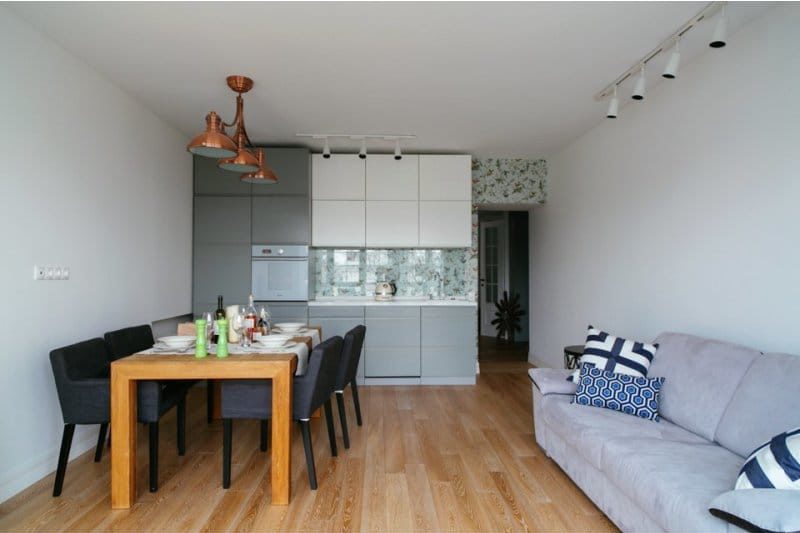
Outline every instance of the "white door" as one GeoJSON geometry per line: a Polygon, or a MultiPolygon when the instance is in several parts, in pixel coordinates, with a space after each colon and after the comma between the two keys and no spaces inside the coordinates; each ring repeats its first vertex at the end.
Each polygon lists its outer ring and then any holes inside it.
{"type": "Polygon", "coordinates": [[[365,247],[365,201],[333,201],[313,200],[312,205],[312,246],[342,246],[365,247]]]}
{"type": "Polygon", "coordinates": [[[327,159],[320,154],[312,154],[312,200],[365,200],[365,161],[359,158],[357,154],[333,154],[327,159]]]}
{"type": "Polygon", "coordinates": [[[419,158],[415,155],[405,155],[399,160],[395,160],[393,155],[369,155],[366,161],[366,200],[389,200],[393,201],[408,200],[417,201],[419,197],[418,193],[419,179],[419,158]]]}
{"type": "Polygon", "coordinates": [[[471,203],[467,201],[420,201],[419,206],[419,246],[424,247],[461,247],[466,248],[471,247],[472,231],[472,218],[471,203]]]}
{"type": "Polygon", "coordinates": [[[413,248],[419,245],[418,217],[418,209],[419,203],[415,201],[375,201],[367,200],[366,205],[366,246],[371,247],[404,247],[413,248]]]}
{"type": "Polygon", "coordinates": [[[501,299],[503,292],[506,288],[505,271],[505,224],[503,220],[480,222],[480,247],[479,251],[480,285],[480,335],[489,336],[496,336],[496,327],[490,323],[495,317],[495,301],[501,299]]]}

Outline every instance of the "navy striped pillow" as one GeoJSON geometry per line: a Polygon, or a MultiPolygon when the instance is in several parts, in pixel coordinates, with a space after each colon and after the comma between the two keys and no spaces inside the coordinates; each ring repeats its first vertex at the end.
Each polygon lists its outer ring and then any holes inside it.
{"type": "Polygon", "coordinates": [[[766,488],[787,489],[795,489],[800,490],[800,427],[791,431],[779,434],[753,452],[748,458],[741,470],[734,489],[766,488]]]}
{"type": "MultiPolygon", "coordinates": [[[[650,365],[659,345],[629,340],[611,335],[590,325],[583,353],[580,360],[580,365],[591,364],[596,368],[610,372],[638,377],[646,377],[650,365]]],[[[572,375],[572,381],[577,382],[579,374],[578,370],[572,375]]]]}

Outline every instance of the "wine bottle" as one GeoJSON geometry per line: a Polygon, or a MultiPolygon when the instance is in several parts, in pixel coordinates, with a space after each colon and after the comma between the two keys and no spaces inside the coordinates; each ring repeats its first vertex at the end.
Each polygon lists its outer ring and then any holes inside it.
{"type": "Polygon", "coordinates": [[[214,321],[212,337],[211,342],[217,345],[219,335],[218,326],[217,320],[224,319],[226,318],[225,314],[225,310],[223,304],[223,296],[218,294],[217,304],[217,308],[214,315],[214,321]]]}
{"type": "Polygon", "coordinates": [[[245,312],[245,322],[244,326],[245,334],[250,342],[252,342],[255,330],[258,323],[258,315],[254,303],[254,298],[252,294],[250,294],[245,312]]]}

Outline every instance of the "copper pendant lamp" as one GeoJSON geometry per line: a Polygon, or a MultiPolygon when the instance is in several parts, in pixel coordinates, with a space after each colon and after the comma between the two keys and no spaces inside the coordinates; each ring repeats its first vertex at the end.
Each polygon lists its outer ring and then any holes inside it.
{"type": "Polygon", "coordinates": [[[245,126],[242,94],[248,92],[253,86],[253,80],[247,77],[238,75],[226,77],[226,81],[231,90],[237,93],[236,104],[236,114],[232,124],[224,123],[217,113],[213,111],[206,116],[207,130],[193,139],[187,146],[187,150],[194,154],[207,157],[220,158],[218,166],[222,169],[234,172],[246,173],[241,179],[253,183],[273,183],[278,181],[277,177],[272,170],[264,165],[263,150],[255,151],[249,138],[245,126]],[[225,134],[225,127],[235,127],[235,132],[232,138],[225,134]]]}
{"type": "Polygon", "coordinates": [[[273,184],[278,182],[278,178],[269,166],[266,165],[264,159],[264,150],[259,148],[257,151],[257,156],[259,168],[256,172],[247,173],[242,175],[239,179],[243,182],[258,184],[273,184]]]}

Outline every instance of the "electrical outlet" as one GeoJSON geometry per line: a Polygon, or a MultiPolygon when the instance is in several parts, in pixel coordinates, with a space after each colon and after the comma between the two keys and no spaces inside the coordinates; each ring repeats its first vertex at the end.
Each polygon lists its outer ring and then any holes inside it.
{"type": "Polygon", "coordinates": [[[67,280],[70,278],[70,268],[68,267],[63,267],[62,270],[62,279],[67,280]]]}
{"type": "Polygon", "coordinates": [[[50,280],[54,279],[55,273],[55,271],[54,267],[50,266],[46,266],[45,268],[45,272],[44,279],[46,280],[50,280]]]}
{"type": "Polygon", "coordinates": [[[42,266],[34,265],[34,280],[67,280],[70,276],[70,267],[54,266],[42,266]]]}

